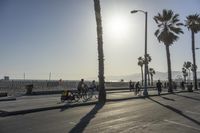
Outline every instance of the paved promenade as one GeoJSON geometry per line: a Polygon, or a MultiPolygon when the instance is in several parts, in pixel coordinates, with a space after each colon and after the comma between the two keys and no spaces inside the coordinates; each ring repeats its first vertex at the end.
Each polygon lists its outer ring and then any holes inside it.
{"type": "MultiPolygon", "coordinates": [[[[8,101],[2,100],[4,101],[0,101],[0,115],[2,116],[7,115],[11,115],[27,113],[42,111],[56,109],[60,108],[64,108],[88,105],[96,104],[97,103],[97,99],[95,98],[93,98],[87,101],[80,100],[79,102],[74,102],[70,103],[66,102],[61,103],[60,100],[60,94],[57,94],[53,95],[46,95],[30,96],[10,97],[6,98],[8,99],[8,101]]],[[[135,95],[135,94],[132,90],[131,92],[128,90],[113,90],[107,92],[107,101],[110,102],[120,101],[132,99],[144,98],[141,91],[141,95],[135,95]]],[[[150,90],[149,92],[149,96],[157,96],[157,91],[155,90],[150,90]]],[[[162,95],[164,95],[168,94],[167,90],[163,90],[162,95]]],[[[186,92],[181,90],[180,90],[176,90],[175,93],[186,92]]],[[[3,99],[7,99],[5,98],[0,98],[3,99]]]]}

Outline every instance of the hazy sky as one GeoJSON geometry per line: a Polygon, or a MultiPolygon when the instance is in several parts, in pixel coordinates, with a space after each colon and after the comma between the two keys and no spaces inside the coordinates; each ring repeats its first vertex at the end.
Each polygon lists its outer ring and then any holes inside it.
{"type": "MultiPolygon", "coordinates": [[[[97,77],[98,71],[96,32],[96,24],[93,4],[93,0],[0,0],[0,62],[0,79],[7,74],[11,78],[23,78],[23,73],[25,73],[27,79],[48,79],[50,71],[53,79],[75,79],[97,77]]],[[[140,72],[140,68],[137,64],[137,57],[144,55],[144,14],[140,13],[134,14],[130,14],[130,10],[137,9],[148,11],[148,52],[152,57],[152,61],[150,64],[156,71],[167,72],[166,53],[165,48],[163,44],[159,44],[154,34],[157,27],[152,17],[164,9],[172,9],[175,13],[179,13],[181,21],[184,22],[186,16],[190,14],[200,13],[200,0],[101,0],[103,31],[105,63],[105,76],[112,75],[126,75],[140,72]]],[[[180,71],[184,61],[192,61],[191,44],[191,34],[184,26],[184,35],[180,35],[180,39],[171,47],[171,54],[172,70],[180,71]]],[[[197,64],[200,68],[200,50],[196,51],[197,64]]],[[[196,47],[200,47],[200,32],[196,36],[196,47]]]]}

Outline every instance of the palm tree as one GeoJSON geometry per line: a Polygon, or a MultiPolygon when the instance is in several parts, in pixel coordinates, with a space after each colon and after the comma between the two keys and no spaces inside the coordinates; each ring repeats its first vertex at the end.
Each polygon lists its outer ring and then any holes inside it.
{"type": "Polygon", "coordinates": [[[184,62],[183,67],[184,68],[187,70],[188,70],[188,78],[190,81],[190,71],[192,64],[190,61],[186,61],[188,62],[184,62]]]}
{"type": "Polygon", "coordinates": [[[145,62],[144,61],[145,59],[141,57],[139,57],[138,60],[138,64],[141,68],[141,72],[142,82],[142,87],[143,85],[144,79],[143,78],[143,74],[144,76],[143,71],[143,66],[145,62]]]}
{"type": "Polygon", "coordinates": [[[104,62],[103,45],[103,40],[102,33],[103,35],[102,26],[101,14],[100,1],[98,0],[94,0],[94,7],[96,19],[97,29],[97,36],[98,48],[98,52],[99,68],[99,76],[98,74],[99,82],[99,99],[98,99],[100,103],[105,103],[106,101],[105,83],[104,74],[104,62]]]}
{"type": "Polygon", "coordinates": [[[183,25],[180,21],[178,17],[179,17],[179,14],[173,14],[175,13],[171,10],[168,10],[164,9],[161,15],[159,12],[157,16],[154,16],[154,19],[158,27],[158,28],[155,32],[155,36],[156,36],[159,42],[163,42],[166,48],[167,63],[168,67],[168,77],[169,87],[168,92],[173,92],[172,87],[172,81],[171,66],[170,51],[170,47],[174,42],[178,40],[178,36],[181,32],[183,35],[183,32],[181,28],[179,27],[183,25]]]}
{"type": "Polygon", "coordinates": [[[191,66],[191,70],[194,74],[194,72],[197,68],[197,65],[196,67],[193,63],[191,66]]]}
{"type": "MultiPolygon", "coordinates": [[[[195,34],[199,32],[200,30],[200,18],[199,14],[193,14],[195,15],[190,15],[185,18],[187,18],[186,23],[186,25],[188,29],[189,30],[191,31],[192,45],[192,50],[193,62],[194,66],[196,66],[196,62],[195,49],[195,34]]],[[[194,88],[197,89],[197,76],[196,67],[194,67],[193,76],[194,88]]]]}
{"type": "Polygon", "coordinates": [[[183,75],[184,79],[184,82],[186,82],[186,78],[188,75],[188,73],[185,67],[183,67],[182,70],[183,75]]]}
{"type": "Polygon", "coordinates": [[[149,68],[149,73],[151,77],[151,86],[153,86],[153,75],[155,75],[155,70],[153,68],[149,68]]]}
{"type": "Polygon", "coordinates": [[[148,81],[148,85],[150,85],[150,77],[148,65],[151,61],[152,59],[150,55],[149,54],[145,55],[148,57],[146,57],[147,61],[147,69],[148,81]]]}

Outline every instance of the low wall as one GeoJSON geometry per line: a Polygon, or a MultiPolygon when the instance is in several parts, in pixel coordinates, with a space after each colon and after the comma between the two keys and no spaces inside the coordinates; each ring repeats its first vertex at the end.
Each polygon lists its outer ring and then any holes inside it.
{"type": "MultiPolygon", "coordinates": [[[[8,93],[8,95],[19,95],[24,94],[26,93],[26,89],[25,86],[28,85],[33,84],[33,92],[38,92],[38,91],[42,92],[47,91],[51,92],[52,91],[56,91],[60,92],[60,91],[69,89],[76,88],[78,84],[79,81],[75,81],[65,80],[64,81],[54,80],[48,81],[50,80],[0,80],[0,93],[8,93]]],[[[123,88],[128,87],[128,82],[106,82],[105,85],[106,88],[123,88]]],[[[91,82],[87,81],[84,82],[88,85],[90,85],[91,82]]]]}

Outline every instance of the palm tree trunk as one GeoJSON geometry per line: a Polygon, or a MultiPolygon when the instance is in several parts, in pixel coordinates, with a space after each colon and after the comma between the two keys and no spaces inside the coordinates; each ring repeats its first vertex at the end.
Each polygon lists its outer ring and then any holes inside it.
{"type": "Polygon", "coordinates": [[[148,78],[147,76],[148,80],[148,86],[150,86],[150,78],[148,65],[147,63],[147,74],[148,78]]]}
{"type": "Polygon", "coordinates": [[[144,84],[143,85],[144,80],[143,75],[144,77],[143,70],[143,66],[141,66],[141,71],[142,83],[142,87],[144,84]]]}
{"type": "Polygon", "coordinates": [[[184,81],[186,84],[186,76],[184,76],[184,81]]]}
{"type": "Polygon", "coordinates": [[[172,80],[171,67],[171,61],[170,56],[169,45],[166,45],[165,43],[166,49],[167,60],[168,70],[168,79],[169,85],[168,92],[173,92],[172,87],[172,80]]]}
{"type": "Polygon", "coordinates": [[[190,69],[188,69],[188,76],[189,74],[188,78],[188,82],[190,82],[191,78],[190,71],[190,69]]]}
{"type": "Polygon", "coordinates": [[[99,81],[99,99],[98,99],[100,103],[105,103],[106,101],[105,83],[104,78],[104,62],[103,45],[103,40],[102,33],[103,35],[102,28],[101,11],[100,4],[99,0],[94,0],[94,6],[96,19],[97,29],[97,34],[98,48],[98,52],[99,68],[99,77],[98,75],[99,81]]]}
{"type": "Polygon", "coordinates": [[[151,75],[151,86],[153,86],[153,75],[151,75]]]}
{"type": "Polygon", "coordinates": [[[193,70],[194,68],[193,75],[194,89],[198,90],[197,89],[197,79],[196,66],[196,62],[195,49],[195,34],[192,30],[192,50],[193,62],[193,66],[194,66],[193,70]]]}

